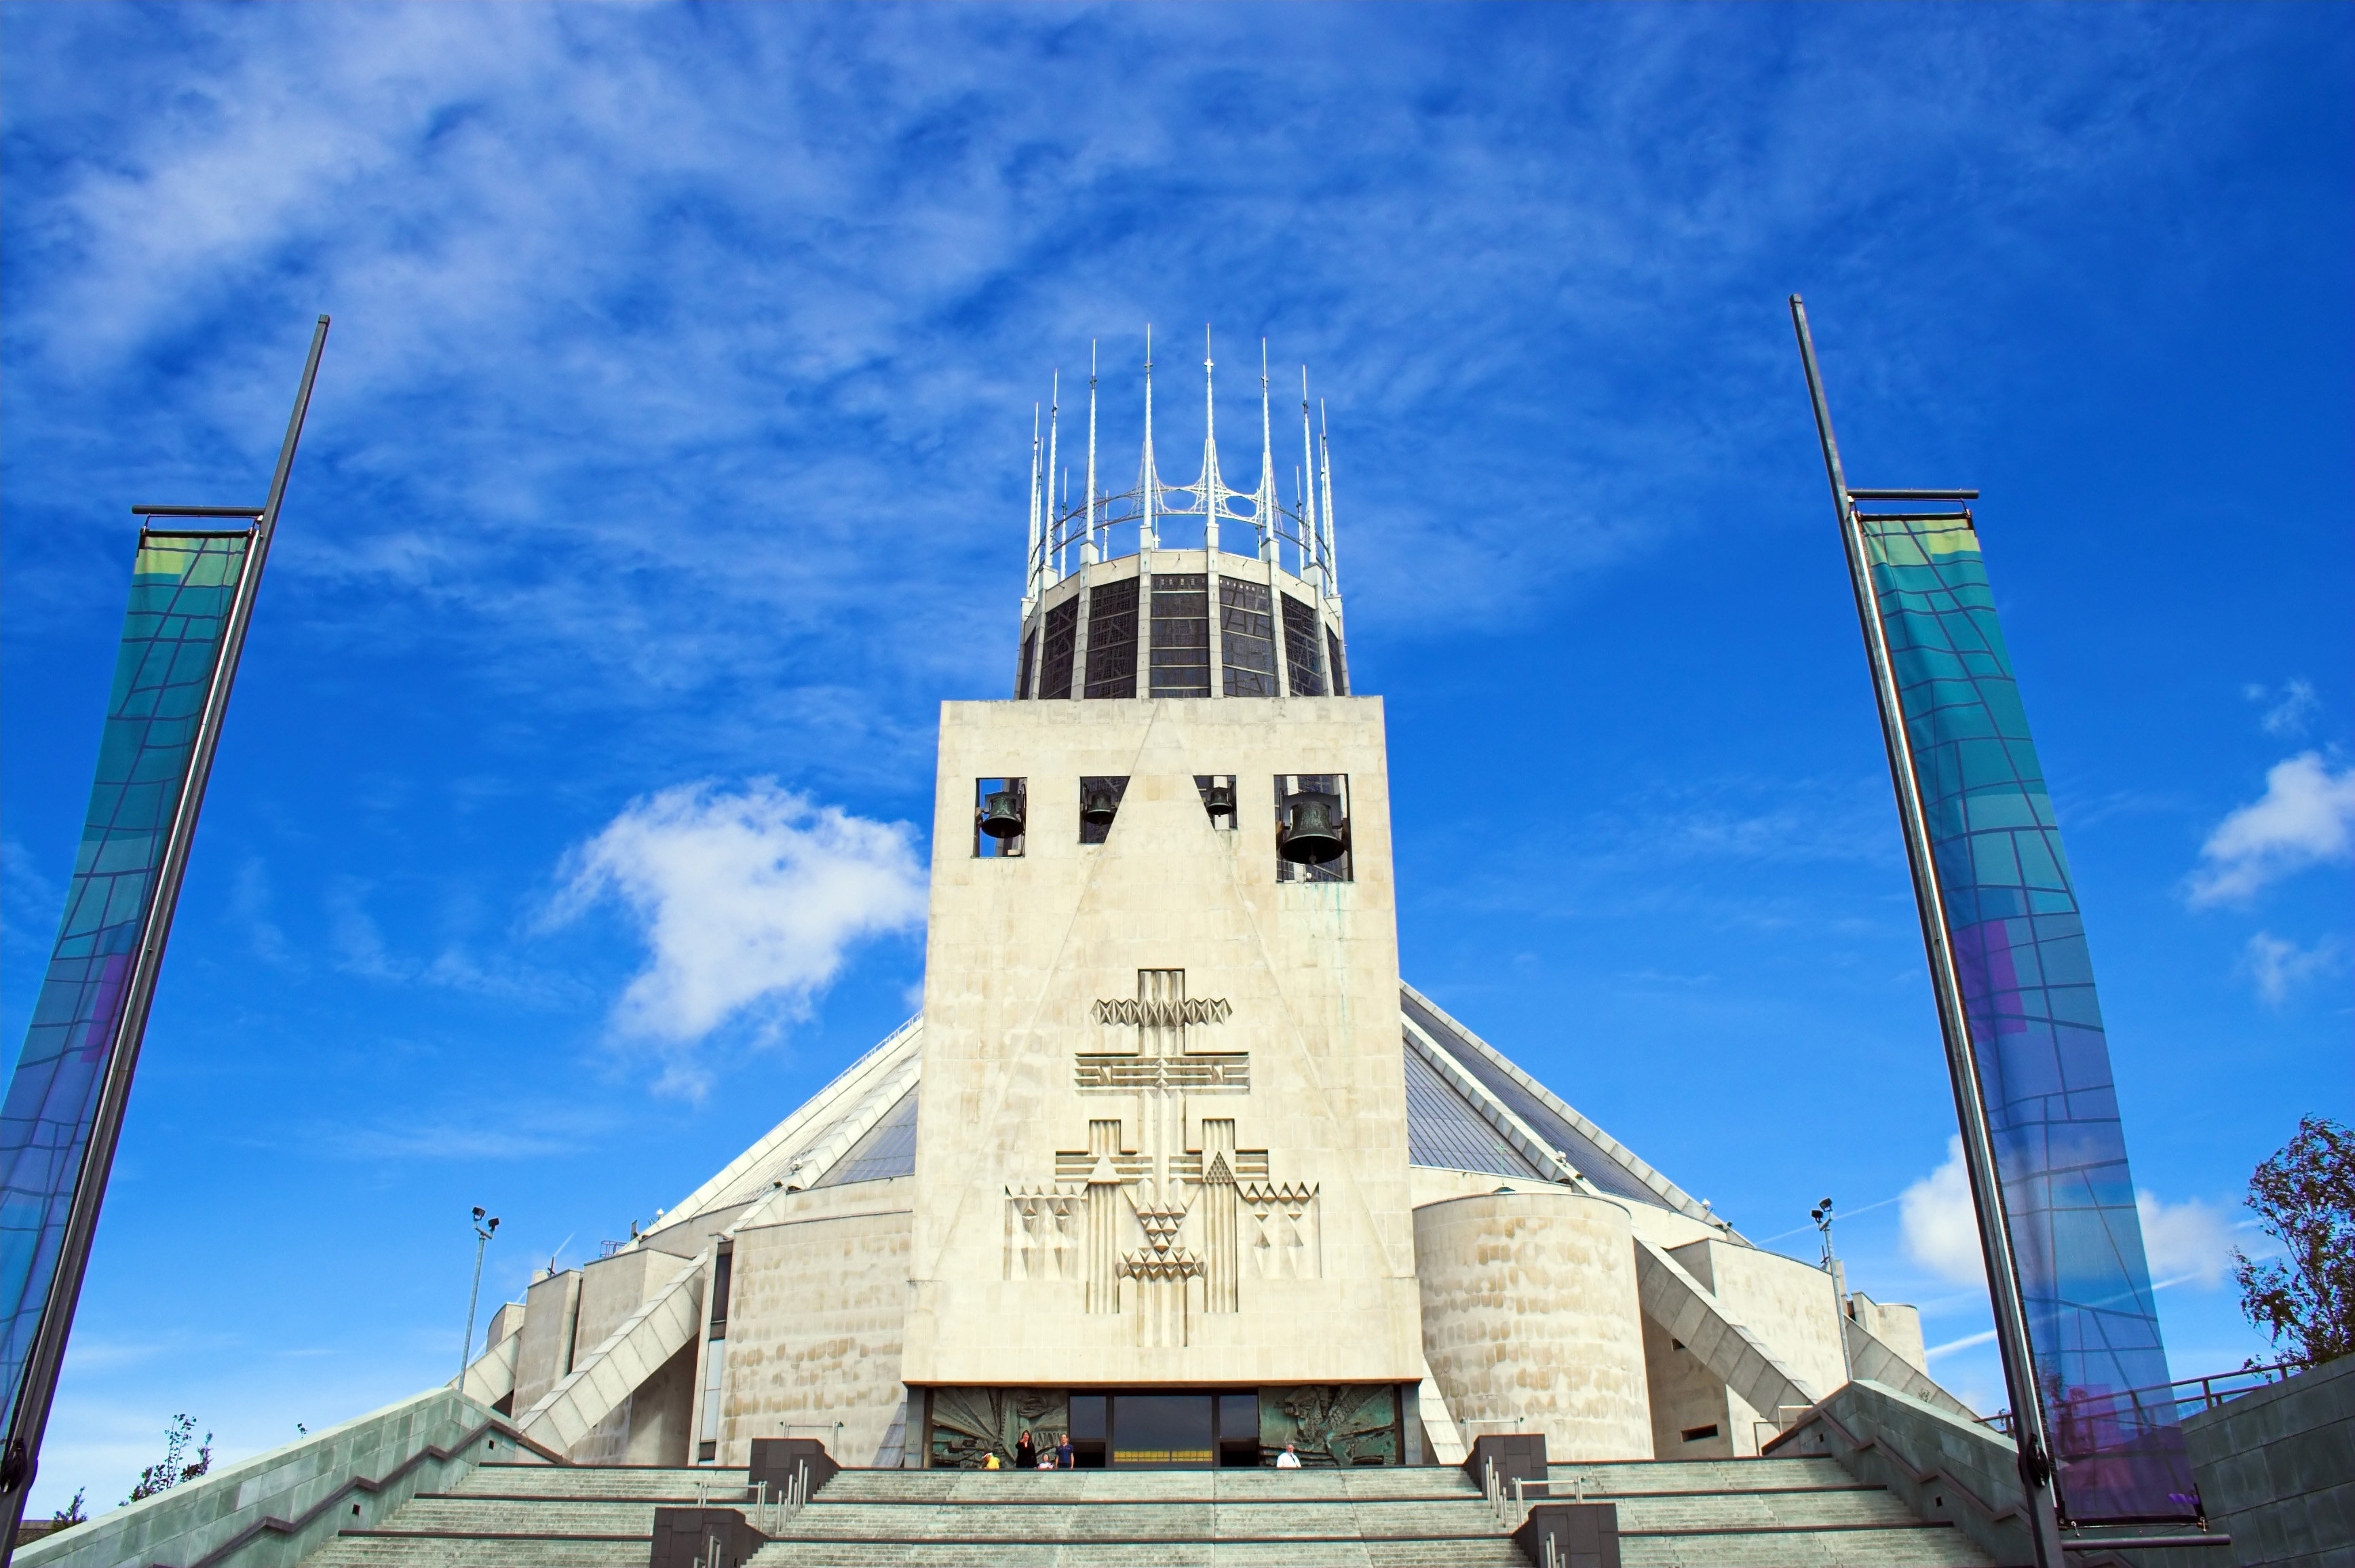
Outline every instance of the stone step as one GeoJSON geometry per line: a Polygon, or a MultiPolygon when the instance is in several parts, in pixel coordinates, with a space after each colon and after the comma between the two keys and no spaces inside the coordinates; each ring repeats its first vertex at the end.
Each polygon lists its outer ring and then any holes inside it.
{"type": "Polygon", "coordinates": [[[1407,1499],[1444,1499],[1479,1496],[1478,1489],[1459,1469],[1437,1467],[1368,1468],[1343,1470],[1246,1470],[1159,1471],[1118,1469],[1028,1472],[845,1470],[823,1489],[822,1497],[845,1500],[994,1499],[1004,1495],[1050,1499],[1220,1500],[1260,1498],[1407,1499]]]}
{"type": "Polygon", "coordinates": [[[644,1536],[620,1541],[554,1539],[517,1540],[413,1536],[377,1534],[343,1535],[304,1561],[304,1568],[645,1568],[651,1554],[651,1538],[644,1536]]]}
{"type": "Polygon", "coordinates": [[[1705,1492],[1850,1487],[1857,1483],[1833,1458],[1801,1458],[1628,1461],[1609,1463],[1554,1464],[1548,1470],[1552,1491],[1557,1498],[1570,1498],[1574,1482],[1583,1480],[1587,1497],[1599,1498],[1641,1492],[1705,1492]]]}
{"type": "Polygon", "coordinates": [[[524,1496],[640,1498],[693,1501],[699,1485],[708,1488],[712,1498],[742,1496],[748,1480],[743,1468],[537,1465],[495,1462],[476,1466],[452,1491],[455,1493],[524,1496]]]}
{"type": "Polygon", "coordinates": [[[1900,1528],[1922,1522],[1902,1503],[1881,1488],[1856,1488],[1852,1489],[1759,1494],[1732,1493],[1624,1497],[1607,1499],[1615,1503],[1621,1531],[1648,1531],[1884,1527],[1900,1528]]]}
{"type": "Polygon", "coordinates": [[[382,1528],[409,1531],[491,1535],[527,1533],[559,1535],[630,1535],[652,1537],[656,1501],[589,1501],[545,1498],[527,1499],[444,1496],[420,1495],[402,1507],[382,1528]]]}
{"type": "MultiPolygon", "coordinates": [[[[994,1543],[986,1548],[987,1568],[1528,1568],[1528,1558],[1508,1538],[1494,1536],[1482,1540],[1429,1542],[1200,1542],[1164,1545],[1110,1542],[1012,1544],[994,1543]]],[[[751,1560],[751,1568],[975,1568],[978,1561],[972,1547],[947,1542],[916,1542],[868,1545],[784,1540],[768,1545],[751,1560]]]]}
{"type": "Polygon", "coordinates": [[[1752,1531],[1732,1533],[1630,1534],[1623,1529],[1620,1540],[1622,1568],[1993,1568],[1993,1562],[1950,1525],[1915,1526],[1911,1528],[1804,1531],[1752,1531]]]}
{"type": "Polygon", "coordinates": [[[1385,1502],[1006,1504],[840,1504],[821,1498],[788,1520],[782,1534],[797,1539],[954,1539],[1050,1542],[1085,1541],[1199,1541],[1290,1537],[1396,1536],[1479,1537],[1501,1533],[1492,1514],[1478,1499],[1438,1503],[1385,1502]]]}

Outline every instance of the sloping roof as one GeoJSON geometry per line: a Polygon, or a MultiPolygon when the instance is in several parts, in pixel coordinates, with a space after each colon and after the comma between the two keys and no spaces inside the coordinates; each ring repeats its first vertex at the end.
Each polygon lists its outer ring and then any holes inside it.
{"type": "MultiPolygon", "coordinates": [[[[1706,1219],[1702,1207],[1594,1124],[1412,987],[1401,984],[1400,1001],[1411,1161],[1417,1166],[1580,1185],[1629,1200],[1706,1219]]],[[[913,1174],[922,1019],[911,1019],[665,1217],[666,1225],[751,1201],[775,1189],[830,1188],[913,1174]]]]}
{"type": "Polygon", "coordinates": [[[919,1093],[911,1085],[888,1113],[814,1185],[821,1188],[913,1175],[915,1158],[919,1093]]]}
{"type": "Polygon", "coordinates": [[[1517,1150],[1421,1055],[1410,1050],[1405,1054],[1405,1087],[1408,1110],[1410,1160],[1416,1166],[1489,1173],[1518,1179],[1550,1180],[1554,1179],[1517,1150]]]}

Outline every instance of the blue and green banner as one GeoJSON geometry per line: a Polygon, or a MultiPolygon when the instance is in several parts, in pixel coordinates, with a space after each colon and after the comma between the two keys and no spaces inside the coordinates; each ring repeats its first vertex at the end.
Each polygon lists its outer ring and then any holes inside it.
{"type": "Polygon", "coordinates": [[[1886,637],[1986,1110],[2063,1506],[2076,1519],[2185,1517],[2193,1489],[2177,1419],[2106,1043],[2081,912],[1989,590],[1978,539],[1967,515],[1891,517],[1858,513],[1877,613],[1886,637]]]}
{"type": "Polygon", "coordinates": [[[92,789],[61,924],[0,1118],[0,1373],[5,1380],[5,1412],[16,1410],[51,1292],[107,1075],[126,1043],[125,1020],[141,954],[155,934],[166,852],[185,797],[253,537],[251,532],[178,532],[143,529],[92,789]]]}

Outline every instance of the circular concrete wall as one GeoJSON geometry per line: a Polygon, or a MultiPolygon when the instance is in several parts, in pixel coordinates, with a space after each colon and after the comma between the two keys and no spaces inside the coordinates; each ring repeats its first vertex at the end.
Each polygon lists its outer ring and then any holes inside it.
{"type": "Polygon", "coordinates": [[[1640,1310],[1628,1212],[1617,1202],[1560,1189],[1467,1197],[1433,1203],[1413,1211],[1424,1341],[1431,1368],[1465,1436],[1515,1430],[1544,1433],[1550,1460],[1613,1460],[1653,1457],[1640,1310]]]}

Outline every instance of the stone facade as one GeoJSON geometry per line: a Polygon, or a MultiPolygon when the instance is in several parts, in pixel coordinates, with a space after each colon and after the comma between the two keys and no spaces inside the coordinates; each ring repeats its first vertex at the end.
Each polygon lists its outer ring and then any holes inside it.
{"type": "Polygon", "coordinates": [[[973,1464],[1029,1426],[1072,1431],[1084,1454],[1117,1462],[1260,1463],[1293,1441],[1317,1465],[1459,1459],[1476,1435],[1540,1432],[1555,1455],[1593,1460],[1742,1456],[1847,1378],[1843,1315],[1918,1370],[1918,1316],[1838,1288],[1821,1267],[1761,1249],[1399,977],[1383,703],[1368,696],[1234,695],[1300,691],[1280,646],[1268,674],[1191,698],[1128,696],[1160,680],[1137,624],[1101,613],[1107,603],[1160,615],[1159,581],[1181,597],[1240,570],[1264,585],[1211,618],[1211,667],[1231,670],[1256,603],[1316,604],[1294,652],[1341,664],[1337,601],[1268,562],[1156,549],[1148,562],[1089,563],[1029,609],[1024,667],[1114,693],[942,707],[922,1012],[612,1258],[536,1282],[522,1310],[501,1311],[468,1392],[506,1396],[525,1434],[580,1458],[741,1466],[756,1439],[819,1438],[846,1464],[973,1464]],[[1286,828],[1330,827],[1343,854],[1310,867],[1279,853],[1286,828]]]}

